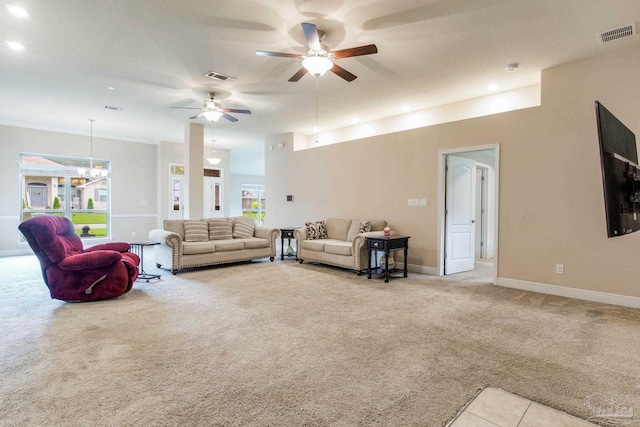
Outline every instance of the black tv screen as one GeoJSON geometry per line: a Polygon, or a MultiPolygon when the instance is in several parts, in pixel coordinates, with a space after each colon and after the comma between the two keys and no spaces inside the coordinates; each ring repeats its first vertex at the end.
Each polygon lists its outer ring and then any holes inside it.
{"type": "Polygon", "coordinates": [[[640,170],[638,166],[637,146],[634,133],[629,129],[598,101],[596,101],[596,111],[600,151],[608,237],[615,237],[634,232],[640,230],[640,170]]]}

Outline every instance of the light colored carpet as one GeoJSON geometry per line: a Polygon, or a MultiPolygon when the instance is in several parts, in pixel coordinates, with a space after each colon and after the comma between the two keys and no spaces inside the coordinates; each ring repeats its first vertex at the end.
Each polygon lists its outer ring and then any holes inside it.
{"type": "MultiPolygon", "coordinates": [[[[50,300],[35,257],[0,258],[0,426],[444,426],[483,385],[499,388],[586,419],[593,414],[584,401],[595,392],[640,413],[640,311],[514,290],[448,277],[443,279],[412,274],[406,279],[393,279],[389,284],[335,268],[280,260],[186,271],[174,277],[164,271],[162,280],[136,284],[131,292],[119,298],[100,302],[73,304],[50,300]]],[[[152,263],[152,250],[145,257],[152,263]]]]}

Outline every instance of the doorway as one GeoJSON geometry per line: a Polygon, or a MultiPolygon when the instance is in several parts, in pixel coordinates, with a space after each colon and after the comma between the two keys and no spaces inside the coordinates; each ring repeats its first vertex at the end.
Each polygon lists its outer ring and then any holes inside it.
{"type": "Polygon", "coordinates": [[[440,242],[438,254],[440,276],[464,273],[464,277],[476,275],[497,284],[498,259],[497,254],[499,159],[499,144],[439,151],[439,238],[440,242]]]}

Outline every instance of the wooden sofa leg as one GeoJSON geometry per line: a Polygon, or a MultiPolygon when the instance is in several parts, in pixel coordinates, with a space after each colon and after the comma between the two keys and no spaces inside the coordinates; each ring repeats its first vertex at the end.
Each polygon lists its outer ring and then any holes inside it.
{"type": "Polygon", "coordinates": [[[301,265],[303,263],[303,259],[298,259],[298,261],[301,265]]]}
{"type": "Polygon", "coordinates": [[[274,257],[270,257],[270,261],[273,262],[274,261],[274,257]]]}
{"type": "Polygon", "coordinates": [[[173,275],[176,275],[178,270],[176,269],[174,269],[171,271],[173,275]]]}

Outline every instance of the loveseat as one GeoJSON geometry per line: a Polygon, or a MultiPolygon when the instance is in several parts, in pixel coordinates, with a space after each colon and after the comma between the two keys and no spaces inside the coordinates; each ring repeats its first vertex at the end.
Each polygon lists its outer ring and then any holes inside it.
{"type": "Polygon", "coordinates": [[[155,229],[149,232],[149,240],[161,243],[155,246],[154,252],[157,268],[170,268],[174,276],[180,268],[185,268],[246,261],[269,257],[273,262],[276,252],[276,240],[279,234],[279,229],[275,228],[256,226],[255,218],[243,217],[232,217],[230,218],[212,218],[196,220],[172,220],[168,219],[163,221],[163,229],[155,229]]]}
{"type": "Polygon", "coordinates": [[[387,223],[383,220],[370,220],[348,219],[329,218],[322,221],[308,222],[302,227],[294,230],[297,247],[297,258],[300,263],[311,261],[355,270],[358,275],[368,268],[366,236],[383,236],[383,230],[387,223]]]}

